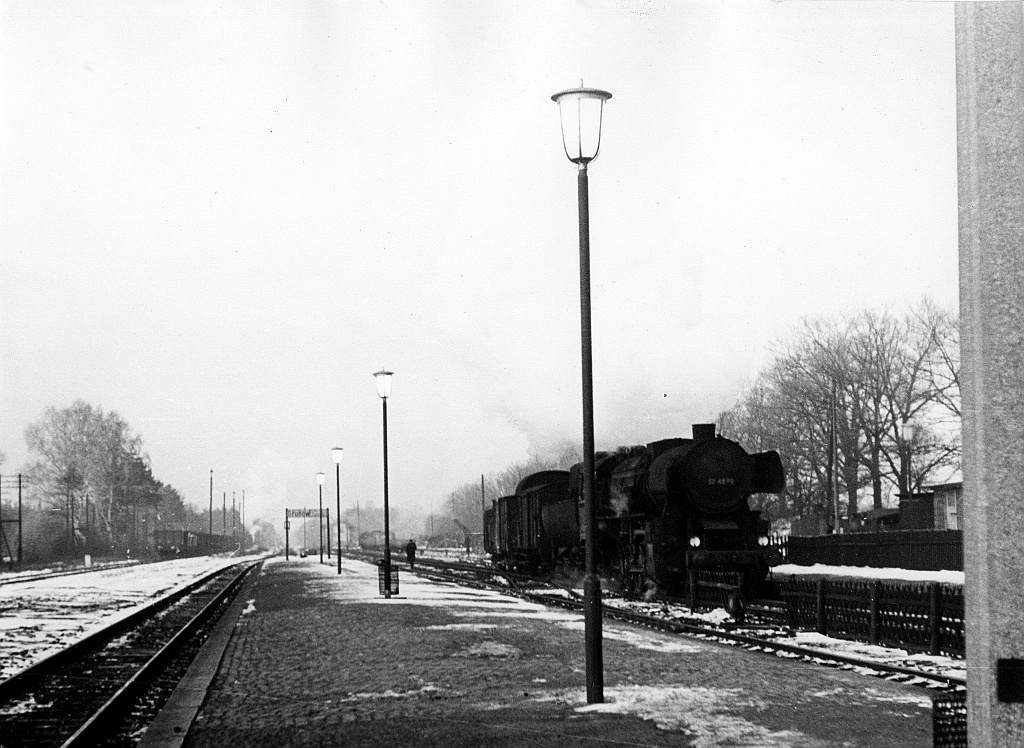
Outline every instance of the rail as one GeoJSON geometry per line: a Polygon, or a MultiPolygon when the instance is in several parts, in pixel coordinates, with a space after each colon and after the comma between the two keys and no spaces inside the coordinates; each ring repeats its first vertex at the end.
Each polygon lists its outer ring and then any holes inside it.
{"type": "Polygon", "coordinates": [[[122,620],[29,667],[0,683],[0,712],[3,722],[0,732],[0,745],[61,746],[65,748],[97,744],[101,736],[109,737],[118,718],[127,713],[140,693],[150,685],[167,664],[212,618],[252,569],[259,565],[259,560],[213,572],[122,620]]]}

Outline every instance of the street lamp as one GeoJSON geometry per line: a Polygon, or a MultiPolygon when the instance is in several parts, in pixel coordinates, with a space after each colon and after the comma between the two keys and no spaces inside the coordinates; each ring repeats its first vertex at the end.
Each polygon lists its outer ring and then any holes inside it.
{"type": "Polygon", "coordinates": [[[336,508],[337,562],[337,571],[339,575],[342,573],[341,552],[341,522],[340,499],[340,467],[343,457],[343,448],[336,447],[331,450],[332,457],[336,467],[337,504],[336,508]]]}
{"type": "Polygon", "coordinates": [[[322,472],[316,472],[316,479],[318,484],[319,500],[318,525],[319,547],[319,563],[323,563],[323,512],[322,491],[325,480],[325,474],[322,472]]]}
{"type": "Polygon", "coordinates": [[[382,369],[374,374],[376,381],[378,395],[382,399],[383,413],[383,440],[384,498],[384,580],[385,598],[391,598],[391,567],[390,544],[389,517],[387,431],[387,399],[391,393],[393,372],[382,369]]]}
{"type": "Polygon", "coordinates": [[[583,403],[583,479],[585,559],[584,598],[586,672],[588,703],[603,703],[602,617],[600,580],[596,570],[596,508],[593,495],[594,471],[594,436],[589,239],[589,203],[587,165],[597,157],[600,148],[601,126],[604,102],[611,98],[611,94],[602,90],[582,87],[582,80],[580,87],[557,93],[551,97],[559,106],[563,143],[566,155],[578,170],[582,385],[583,403]]]}
{"type": "Polygon", "coordinates": [[[913,447],[912,446],[917,430],[917,426],[908,419],[904,419],[900,428],[901,437],[907,449],[907,498],[912,500],[913,494],[913,483],[912,460],[913,447]]]}

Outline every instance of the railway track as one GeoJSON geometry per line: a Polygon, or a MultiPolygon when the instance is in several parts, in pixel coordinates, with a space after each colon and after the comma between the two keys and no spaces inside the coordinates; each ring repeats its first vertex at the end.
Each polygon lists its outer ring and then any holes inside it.
{"type": "MultiPolygon", "coordinates": [[[[855,669],[889,679],[912,683],[939,690],[958,690],[966,687],[965,678],[936,670],[929,670],[837,653],[780,640],[792,637],[792,632],[778,626],[713,625],[696,618],[681,620],[630,610],[610,598],[603,607],[604,616],[649,628],[713,640],[784,657],[849,669],[855,669]]],[[[500,572],[493,567],[461,562],[448,562],[425,559],[416,563],[416,573],[457,583],[503,590],[539,603],[582,612],[583,599],[571,589],[553,583],[500,572]],[[504,578],[504,585],[494,580],[498,577],[504,578]],[[551,589],[538,591],[538,586],[551,589]]],[[[763,606],[771,607],[767,601],[762,601],[763,606]]]]}
{"type": "Polygon", "coordinates": [[[258,561],[228,567],[204,576],[177,592],[43,660],[0,683],[0,748],[31,747],[133,746],[181,678],[213,626],[252,571],[259,565],[258,561]]]}
{"type": "Polygon", "coordinates": [[[100,564],[88,567],[80,567],[50,570],[42,570],[33,573],[29,572],[14,574],[0,574],[0,586],[36,581],[46,579],[111,570],[133,566],[138,566],[141,562],[137,560],[100,564]]]}

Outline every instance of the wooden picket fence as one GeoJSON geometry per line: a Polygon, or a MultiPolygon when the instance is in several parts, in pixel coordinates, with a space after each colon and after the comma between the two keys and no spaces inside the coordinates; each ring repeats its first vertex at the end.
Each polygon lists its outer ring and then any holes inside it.
{"type": "Polygon", "coordinates": [[[896,581],[821,578],[817,579],[791,578],[783,582],[782,595],[785,602],[790,626],[797,629],[810,630],[838,638],[846,638],[937,655],[965,656],[963,587],[932,582],[919,583],[896,581]]]}

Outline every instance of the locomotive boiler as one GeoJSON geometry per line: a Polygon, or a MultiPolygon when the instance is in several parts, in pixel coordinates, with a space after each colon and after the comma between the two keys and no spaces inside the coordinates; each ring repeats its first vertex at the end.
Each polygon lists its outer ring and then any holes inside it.
{"type": "MultiPolygon", "coordinates": [[[[781,493],[785,485],[783,468],[777,451],[750,454],[736,442],[716,434],[715,424],[694,424],[692,438],[672,438],[596,455],[594,490],[597,518],[595,551],[602,577],[616,581],[627,591],[653,590],[681,594],[701,570],[737,572],[745,596],[757,594],[771,564],[779,560],[769,545],[769,522],[748,503],[752,493],[781,493]]],[[[585,552],[580,519],[583,512],[581,464],[566,471],[544,471],[523,478],[514,495],[500,498],[485,514],[485,543],[495,562],[506,568],[534,572],[577,572],[582,568],[585,552]]]]}

